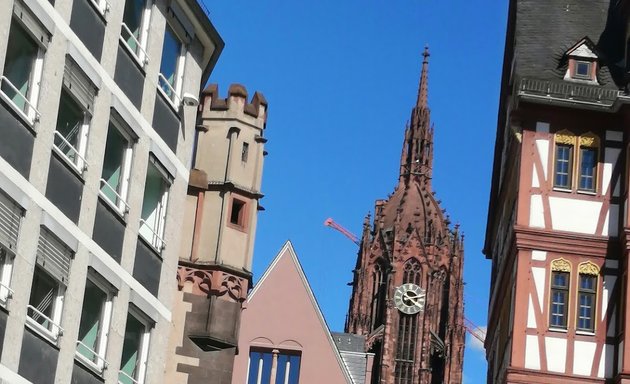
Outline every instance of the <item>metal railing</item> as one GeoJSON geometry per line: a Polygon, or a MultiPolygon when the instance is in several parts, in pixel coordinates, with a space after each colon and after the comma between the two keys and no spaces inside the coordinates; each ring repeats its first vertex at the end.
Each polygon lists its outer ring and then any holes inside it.
{"type": "Polygon", "coordinates": [[[15,292],[9,286],[5,284],[0,282],[0,303],[6,304],[13,296],[15,292]],[[6,294],[3,292],[6,291],[6,294]]]}
{"type": "Polygon", "coordinates": [[[35,322],[36,325],[42,327],[47,331],[51,333],[54,338],[58,336],[63,334],[64,330],[61,326],[54,322],[51,318],[47,316],[32,305],[27,305],[27,312],[28,318],[35,322]],[[47,322],[51,325],[48,328],[39,322],[39,318],[43,318],[47,322]],[[28,310],[34,312],[35,316],[28,314],[28,310]],[[56,328],[56,332],[54,331],[56,328]]]}
{"type": "Polygon", "coordinates": [[[176,91],[174,87],[173,87],[165,76],[161,73],[159,73],[158,76],[158,82],[162,88],[162,85],[162,84],[166,85],[166,86],[171,93],[170,96],[163,87],[162,90],[171,100],[175,106],[179,106],[181,103],[181,99],[179,95],[176,91]]]}
{"type": "Polygon", "coordinates": [[[612,104],[619,97],[619,91],[615,89],[610,89],[595,85],[578,84],[566,81],[561,81],[541,80],[524,78],[520,81],[519,88],[519,94],[528,95],[544,96],[569,100],[576,100],[594,102],[605,104],[612,104]]]}
{"type": "Polygon", "coordinates": [[[65,145],[72,151],[81,162],[82,163],[76,162],[78,161],[72,159],[65,153],[64,148],[62,148],[55,143],[55,147],[59,150],[60,154],[64,156],[67,160],[74,164],[78,170],[82,172],[86,170],[88,166],[88,164],[86,160],[79,152],[59,131],[55,131],[54,135],[60,138],[65,145]]]}
{"type": "Polygon", "coordinates": [[[149,60],[149,57],[144,48],[140,42],[125,23],[122,23],[122,28],[136,44],[136,49],[133,49],[129,44],[121,32],[120,38],[125,44],[134,54],[136,58],[143,66],[147,64],[149,60]],[[140,50],[141,55],[139,55],[138,50],[140,50]]]}
{"type": "Polygon", "coordinates": [[[77,356],[84,360],[88,361],[92,364],[94,364],[96,368],[102,371],[108,367],[109,363],[105,359],[92,349],[84,343],[78,340],[77,341],[77,346],[80,346],[85,349],[93,355],[97,362],[80,352],[78,347],[76,351],[77,356]]]}
{"type": "Polygon", "coordinates": [[[140,381],[137,380],[130,376],[126,373],[121,370],[120,369],[119,374],[118,384],[126,384],[120,381],[120,375],[123,375],[124,378],[129,380],[134,384],[140,384],[140,381]]]}
{"type": "Polygon", "coordinates": [[[99,10],[103,16],[107,13],[109,12],[111,7],[109,2],[106,0],[90,0],[95,7],[99,10]],[[102,4],[102,3],[104,3],[104,8],[102,4]]]}
{"type": "Polygon", "coordinates": [[[32,123],[40,120],[41,114],[37,109],[29,100],[26,96],[22,94],[18,88],[14,86],[10,80],[5,76],[0,76],[0,91],[15,107],[19,111],[23,114],[26,119],[32,123]],[[21,108],[13,101],[11,97],[2,90],[3,82],[7,84],[14,92],[24,100],[25,106],[21,108]],[[34,115],[35,116],[31,116],[31,110],[34,115]]]}
{"type": "Polygon", "coordinates": [[[143,219],[140,219],[140,225],[142,229],[143,225],[145,227],[152,233],[153,237],[150,241],[151,244],[156,247],[159,251],[163,251],[166,247],[165,241],[164,240],[161,236],[157,234],[153,228],[143,219]]]}
{"type": "MultiPolygon", "coordinates": [[[[125,209],[121,211],[125,214],[129,212],[130,207],[128,204],[122,197],[106,180],[101,178],[100,180],[101,186],[101,190],[103,186],[105,186],[116,196],[119,202],[115,202],[111,202],[120,210],[119,203],[120,202],[124,205],[125,209]]],[[[100,191],[100,194],[110,201],[111,201],[107,195],[104,192],[100,191]]]]}

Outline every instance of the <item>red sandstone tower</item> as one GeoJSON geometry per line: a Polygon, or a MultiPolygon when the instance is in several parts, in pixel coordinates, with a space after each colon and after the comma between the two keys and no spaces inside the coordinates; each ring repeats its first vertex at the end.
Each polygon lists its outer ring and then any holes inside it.
{"type": "Polygon", "coordinates": [[[427,102],[428,68],[429,48],[425,48],[417,102],[411,113],[411,123],[405,130],[398,185],[388,200],[376,200],[374,222],[370,224],[370,216],[366,216],[353,282],[353,289],[345,331],[367,336],[367,349],[375,354],[372,384],[461,383],[465,337],[463,322],[463,237],[459,234],[457,226],[453,229],[435,197],[431,184],[433,152],[433,128],[430,124],[430,112],[427,102]]]}

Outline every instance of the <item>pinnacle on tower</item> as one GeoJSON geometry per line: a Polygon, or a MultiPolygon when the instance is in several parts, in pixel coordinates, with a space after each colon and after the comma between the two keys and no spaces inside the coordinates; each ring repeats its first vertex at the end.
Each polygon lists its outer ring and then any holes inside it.
{"type": "Polygon", "coordinates": [[[428,108],[428,59],[430,56],[429,49],[428,45],[425,45],[423,56],[422,68],[421,73],[418,92],[418,97],[417,101],[416,108],[428,108]]]}

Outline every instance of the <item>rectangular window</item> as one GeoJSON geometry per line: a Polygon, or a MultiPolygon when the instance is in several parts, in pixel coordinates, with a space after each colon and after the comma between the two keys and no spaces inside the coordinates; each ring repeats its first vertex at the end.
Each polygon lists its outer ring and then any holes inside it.
{"type": "MultiPolygon", "coordinates": [[[[3,73],[0,79],[0,93],[4,99],[8,101],[13,108],[28,121],[32,124],[39,119],[39,112],[36,110],[43,65],[44,50],[27,28],[13,17],[11,23],[3,73]]],[[[26,10],[20,10],[21,14],[26,10]]],[[[16,3],[16,7],[21,6],[16,3]]]]}
{"type": "Polygon", "coordinates": [[[99,371],[103,370],[107,364],[105,360],[108,334],[112,308],[112,292],[105,283],[100,281],[99,277],[89,276],[86,283],[80,322],[76,353],[79,358],[99,371]]]}
{"type": "Polygon", "coordinates": [[[568,301],[569,277],[569,273],[566,272],[552,271],[550,306],[550,326],[554,328],[559,328],[566,329],[567,325],[568,301]]]}
{"type": "Polygon", "coordinates": [[[247,142],[244,142],[242,147],[241,160],[242,162],[246,162],[248,161],[248,157],[249,145],[247,142]]]}
{"type": "Polygon", "coordinates": [[[590,191],[595,191],[596,183],[597,155],[597,149],[590,147],[580,147],[580,163],[579,186],[579,190],[590,191]]]}
{"type": "Polygon", "coordinates": [[[166,211],[168,199],[168,193],[172,178],[152,156],[151,161],[148,165],[144,194],[139,233],[146,240],[154,247],[161,252],[165,245],[163,238],[166,217],[166,211]]]}
{"type": "Polygon", "coordinates": [[[69,275],[71,260],[74,252],[45,228],[41,227],[36,256],[36,262],[27,313],[27,323],[40,333],[54,341],[63,331],[60,325],[63,303],[63,298],[69,275]]]}
{"type": "Polygon", "coordinates": [[[237,226],[241,227],[245,227],[245,202],[242,201],[235,198],[233,198],[231,207],[230,216],[230,223],[237,226]]]}
{"type": "Polygon", "coordinates": [[[62,88],[58,115],[54,139],[55,149],[77,169],[81,173],[87,166],[85,159],[85,153],[87,145],[87,137],[89,126],[90,117],[84,109],[65,88],[62,88]]]}
{"type": "Polygon", "coordinates": [[[160,88],[171,101],[178,107],[181,101],[180,95],[181,95],[183,71],[186,53],[186,47],[167,22],[164,38],[159,79],[160,88]]]}
{"type": "Polygon", "coordinates": [[[151,4],[151,0],[126,0],[123,15],[123,21],[121,33],[121,39],[131,52],[136,60],[143,66],[148,62],[148,57],[146,53],[146,45],[148,38],[149,22],[150,18],[151,4]]]}
{"type": "Polygon", "coordinates": [[[573,161],[573,146],[565,144],[557,144],[556,148],[555,169],[554,186],[562,188],[571,188],[572,163],[573,161]]]}
{"type": "Polygon", "coordinates": [[[131,137],[123,127],[113,119],[109,125],[106,142],[104,159],[101,180],[101,186],[100,193],[122,213],[126,213],[130,206],[126,203],[131,166],[133,142],[131,137]]]}
{"type": "Polygon", "coordinates": [[[299,384],[300,359],[301,359],[299,352],[276,352],[276,358],[274,362],[274,352],[269,350],[251,350],[249,357],[249,363],[247,384],[299,384]],[[275,373],[275,378],[271,376],[275,373]]]}
{"type": "Polygon", "coordinates": [[[122,355],[118,381],[119,384],[143,384],[146,370],[147,358],[150,334],[150,327],[147,321],[139,314],[135,313],[132,309],[128,315],[125,331],[122,355]]]}
{"type": "Polygon", "coordinates": [[[11,282],[13,262],[15,257],[15,253],[20,227],[22,215],[22,210],[20,206],[0,191],[0,305],[6,305],[14,291],[10,288],[11,282]]]}
{"type": "Polygon", "coordinates": [[[575,73],[575,77],[578,78],[583,78],[590,79],[591,71],[591,63],[583,61],[576,61],[575,73]]]}
{"type": "Polygon", "coordinates": [[[594,330],[595,308],[597,276],[594,275],[580,274],[579,277],[578,303],[579,307],[578,310],[577,329],[579,330],[592,332],[594,330]]]}

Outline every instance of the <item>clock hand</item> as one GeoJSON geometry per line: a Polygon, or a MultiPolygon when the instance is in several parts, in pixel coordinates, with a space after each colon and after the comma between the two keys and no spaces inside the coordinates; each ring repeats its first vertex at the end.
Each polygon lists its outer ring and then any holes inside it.
{"type": "Polygon", "coordinates": [[[417,297],[418,296],[414,296],[412,297],[406,293],[402,296],[408,300],[410,301],[415,305],[420,307],[421,306],[423,305],[419,303],[419,302],[415,300],[417,297]]]}

